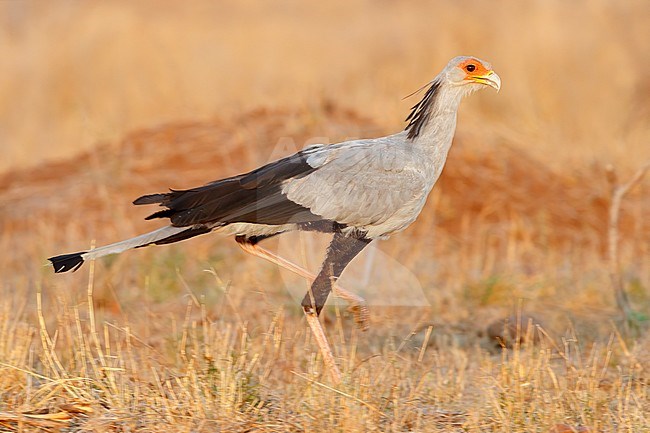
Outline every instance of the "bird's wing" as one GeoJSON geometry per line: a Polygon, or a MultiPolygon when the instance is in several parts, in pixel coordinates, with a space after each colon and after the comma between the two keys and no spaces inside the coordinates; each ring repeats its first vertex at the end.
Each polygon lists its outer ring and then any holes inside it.
{"type": "Polygon", "coordinates": [[[391,218],[408,218],[401,215],[411,207],[415,210],[426,197],[429,189],[422,159],[413,149],[387,140],[367,140],[332,148],[312,155],[306,161],[317,168],[310,173],[298,179],[289,179],[284,184],[282,190],[290,200],[303,206],[326,219],[352,226],[364,226],[381,224],[391,218]]]}
{"type": "Polygon", "coordinates": [[[179,227],[200,224],[225,224],[240,222],[274,225],[280,225],[289,222],[305,222],[323,219],[296,203],[287,199],[281,192],[281,186],[284,181],[301,177],[313,171],[314,167],[307,163],[307,158],[317,150],[319,146],[313,146],[298,153],[270,163],[248,173],[212,182],[203,186],[186,190],[173,190],[168,193],[146,195],[134,200],[135,205],[160,203],[165,209],[151,215],[146,219],[159,218],[169,218],[173,225],[179,227]]]}
{"type": "Polygon", "coordinates": [[[134,204],[148,204],[159,203],[166,208],[147,218],[169,218],[174,226],[187,226],[199,224],[227,224],[239,222],[272,225],[328,220],[351,226],[378,225],[402,212],[408,217],[409,205],[421,202],[428,192],[420,156],[411,151],[401,142],[389,137],[378,139],[350,141],[327,146],[311,146],[293,155],[268,164],[248,173],[213,182],[198,188],[144,196],[136,200],[134,204]]]}

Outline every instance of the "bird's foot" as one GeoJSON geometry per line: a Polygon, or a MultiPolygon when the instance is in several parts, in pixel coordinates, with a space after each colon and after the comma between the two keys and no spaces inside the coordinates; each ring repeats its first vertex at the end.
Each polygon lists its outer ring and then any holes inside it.
{"type": "Polygon", "coordinates": [[[353,316],[357,328],[364,332],[369,329],[369,310],[364,299],[358,295],[348,291],[335,283],[333,289],[335,296],[345,300],[350,304],[347,309],[353,316]]]}
{"type": "Polygon", "coordinates": [[[353,315],[355,323],[358,329],[365,332],[369,329],[369,311],[368,306],[364,304],[353,304],[349,306],[347,310],[353,315]]]}

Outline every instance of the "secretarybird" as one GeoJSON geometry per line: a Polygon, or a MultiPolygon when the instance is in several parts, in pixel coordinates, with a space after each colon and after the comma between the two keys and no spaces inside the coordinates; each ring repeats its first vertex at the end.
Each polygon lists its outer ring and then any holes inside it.
{"type": "MultiPolygon", "coordinates": [[[[339,287],[336,282],[350,261],[374,239],[385,238],[408,227],[419,215],[432,188],[442,172],[455,130],[458,106],[462,97],[486,86],[500,90],[500,79],[489,64],[474,57],[456,57],[428,84],[426,92],[409,114],[405,130],[385,137],[347,141],[331,145],[311,145],[292,155],[268,164],[247,173],[212,182],[200,187],[142,196],[134,201],[135,205],[158,204],[164,208],[145,219],[166,218],[171,224],[131,239],[83,252],[49,257],[56,273],[77,270],[85,261],[139,247],[173,243],[213,231],[221,231],[234,235],[237,242],[245,251],[273,262],[313,281],[310,289],[302,301],[304,312],[334,381],[340,382],[340,375],[318,317],[332,289],[341,297],[357,307],[357,314],[364,316],[363,299],[339,287]],[[260,241],[291,230],[315,231],[334,234],[320,270],[316,275],[260,247],[260,241]]],[[[356,318],[363,323],[364,317],[356,318]]]]}

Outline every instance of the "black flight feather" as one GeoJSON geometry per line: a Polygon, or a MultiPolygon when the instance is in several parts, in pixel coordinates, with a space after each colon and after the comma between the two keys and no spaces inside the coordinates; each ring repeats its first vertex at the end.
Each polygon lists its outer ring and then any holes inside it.
{"type": "Polygon", "coordinates": [[[135,205],[144,205],[151,204],[160,203],[164,200],[167,195],[167,194],[162,193],[164,194],[157,193],[159,194],[151,194],[142,196],[133,201],[134,206],[135,205]]]}
{"type": "Polygon", "coordinates": [[[173,190],[165,194],[154,194],[142,196],[134,201],[136,205],[157,203],[166,208],[147,217],[146,219],[169,218],[174,226],[181,227],[199,224],[212,224],[217,223],[221,225],[240,222],[274,225],[318,221],[323,218],[312,213],[306,208],[288,199],[281,191],[282,183],[287,180],[303,177],[316,170],[307,163],[308,152],[302,151],[295,154],[268,164],[248,173],[212,182],[203,186],[186,190],[173,190]]]}
{"type": "Polygon", "coordinates": [[[135,248],[140,248],[145,247],[151,245],[162,245],[169,244],[177,242],[191,238],[199,235],[206,234],[212,231],[212,228],[205,226],[195,226],[183,231],[157,241],[152,242],[148,244],[138,246],[135,248]]]}
{"type": "Polygon", "coordinates": [[[254,170],[242,176],[240,182],[241,186],[248,189],[256,188],[266,184],[276,184],[284,180],[303,177],[308,174],[316,170],[306,162],[308,155],[303,150],[292,155],[270,163],[254,170]]]}

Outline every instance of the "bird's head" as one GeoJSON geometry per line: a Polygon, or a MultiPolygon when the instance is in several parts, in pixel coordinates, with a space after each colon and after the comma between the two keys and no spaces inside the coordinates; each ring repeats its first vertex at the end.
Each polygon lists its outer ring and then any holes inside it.
{"type": "Polygon", "coordinates": [[[492,69],[490,64],[475,57],[467,56],[462,56],[452,59],[447,65],[442,74],[447,83],[453,86],[462,86],[468,93],[482,88],[487,85],[499,91],[501,86],[501,82],[500,78],[492,69]]]}
{"type": "Polygon", "coordinates": [[[412,107],[411,112],[406,119],[408,123],[406,129],[408,139],[414,139],[420,135],[421,131],[428,123],[430,118],[439,112],[447,115],[451,113],[455,114],[462,97],[486,86],[494,87],[499,92],[501,84],[500,78],[492,69],[490,64],[474,57],[462,56],[452,59],[442,71],[429,83],[410,95],[418,93],[426,87],[429,87],[422,99],[412,107]]]}

